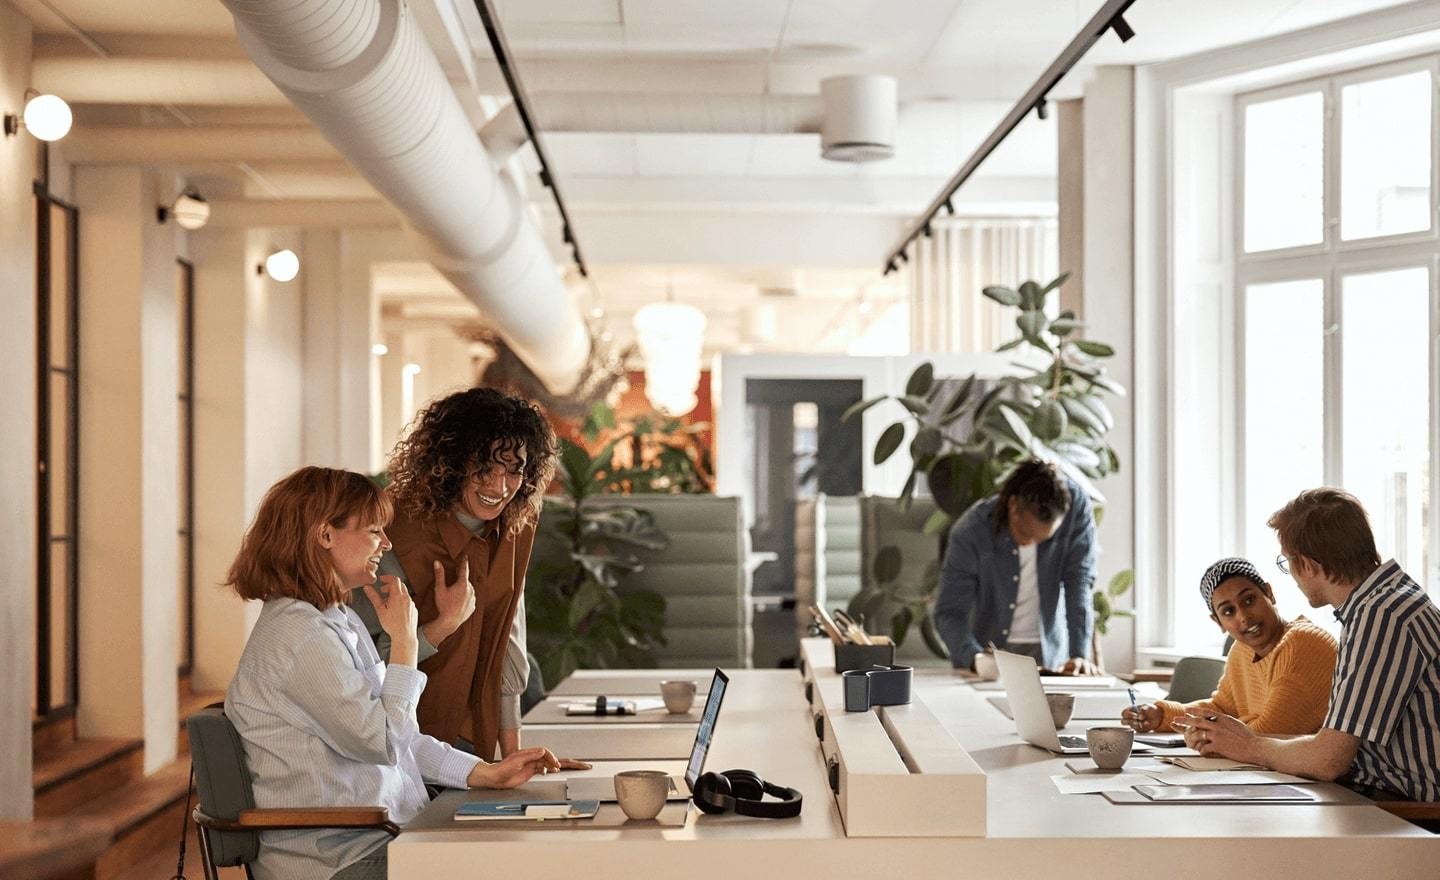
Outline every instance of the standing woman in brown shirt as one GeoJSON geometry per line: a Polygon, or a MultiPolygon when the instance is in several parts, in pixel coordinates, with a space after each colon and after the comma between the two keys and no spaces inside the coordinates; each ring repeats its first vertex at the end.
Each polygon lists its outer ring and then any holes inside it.
{"type": "MultiPolygon", "coordinates": [[[[520,748],[519,702],[528,678],[523,597],[524,580],[545,490],[554,474],[557,450],[555,435],[538,409],[527,401],[489,388],[471,388],[435,401],[417,416],[413,429],[391,454],[389,491],[396,511],[386,531],[394,546],[383,558],[379,573],[397,575],[408,585],[420,614],[420,668],[429,678],[416,710],[421,731],[442,741],[469,747],[488,761],[498,749],[505,756],[520,748]]],[[[376,615],[362,592],[352,594],[352,606],[368,624],[376,615]]],[[[383,657],[388,647],[377,625],[371,628],[383,657]]]]}

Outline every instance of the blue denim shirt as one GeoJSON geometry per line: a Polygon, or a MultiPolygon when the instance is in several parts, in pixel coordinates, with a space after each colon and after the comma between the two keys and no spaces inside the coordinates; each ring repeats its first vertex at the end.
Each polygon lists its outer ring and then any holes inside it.
{"type": "MultiPolygon", "coordinates": [[[[935,615],[936,628],[949,649],[954,667],[967,669],[989,641],[1002,648],[1006,643],[1018,590],[1019,560],[1017,547],[1008,529],[996,530],[993,515],[998,495],[976,502],[951,528],[940,576],[935,615]]],[[[1093,616],[1091,594],[1098,551],[1091,503],[1081,488],[1071,480],[1069,487],[1072,503],[1057,533],[1037,547],[1037,583],[1040,600],[1041,644],[1045,666],[1058,669],[1070,657],[1089,657],[1093,616]]]]}

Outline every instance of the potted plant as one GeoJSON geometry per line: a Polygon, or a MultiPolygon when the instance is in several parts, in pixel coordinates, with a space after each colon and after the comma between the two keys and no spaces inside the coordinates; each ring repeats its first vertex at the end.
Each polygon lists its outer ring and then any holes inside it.
{"type": "Polygon", "coordinates": [[[623,577],[644,568],[635,549],[656,550],[667,548],[670,539],[656,526],[650,513],[635,505],[597,501],[613,478],[610,462],[618,437],[592,457],[578,445],[562,439],[557,481],[562,493],[547,497],[537,540],[536,557],[525,592],[529,647],[538,658],[545,681],[558,682],[578,668],[655,667],[653,648],[664,645],[665,600],[657,592],[623,587],[623,577]]]}
{"type": "MultiPolygon", "coordinates": [[[[973,374],[960,382],[937,382],[930,362],[922,363],[911,374],[901,395],[884,395],[855,403],[843,416],[848,420],[887,400],[900,404],[902,415],[882,432],[872,455],[877,465],[891,458],[908,438],[911,470],[897,503],[905,510],[923,478],[938,508],[922,528],[942,545],[952,523],[974,502],[996,492],[1020,461],[1033,456],[1052,461],[1094,501],[1098,522],[1105,499],[1094,482],[1118,470],[1121,462],[1105,436],[1115,423],[1105,398],[1125,395],[1125,388],[1108,375],[1102,361],[1115,353],[1109,344],[1075,336],[1085,325],[1069,310],[1052,319],[1045,314],[1046,300],[1069,276],[1064,273],[1044,286],[1028,280],[1017,288],[986,286],[983,295],[1000,304],[1020,310],[1015,321],[1019,334],[996,351],[1023,350],[1026,361],[1016,363],[1017,372],[986,383],[973,374]]],[[[912,581],[903,580],[900,555],[881,548],[872,567],[875,583],[853,598],[850,609],[900,641],[912,626],[918,628],[930,649],[940,657],[948,654],[934,627],[933,610],[938,578],[934,565],[912,581]]],[[[1119,576],[1106,589],[1096,589],[1093,600],[1098,615],[1104,605],[1106,623],[1114,612],[1111,600],[1129,588],[1130,579],[1114,593],[1119,576]]]]}

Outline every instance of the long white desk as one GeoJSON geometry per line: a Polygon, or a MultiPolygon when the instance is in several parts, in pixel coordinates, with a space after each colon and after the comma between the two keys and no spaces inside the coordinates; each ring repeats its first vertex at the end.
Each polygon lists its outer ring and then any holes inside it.
{"type": "MultiPolygon", "coordinates": [[[[1376,878],[1433,876],[1440,861],[1440,840],[1370,805],[1116,806],[1097,795],[1060,795],[1048,777],[1065,772],[1062,760],[1018,741],[1012,723],[960,678],[943,671],[917,672],[914,690],[987,774],[988,836],[981,838],[848,838],[831,794],[800,676],[795,670],[741,670],[733,672],[707,769],[746,767],[778,783],[799,788],[807,798],[800,818],[780,821],[704,815],[692,808],[683,827],[660,827],[638,823],[621,828],[501,829],[467,826],[403,833],[390,847],[390,877],[402,880],[469,875],[482,863],[487,877],[552,878],[582,871],[589,880],[647,877],[728,878],[735,876],[856,877],[863,874],[931,876],[1165,878],[1376,878]]],[[[592,755],[627,753],[623,738],[637,726],[588,726],[592,755]]],[[[627,761],[591,771],[601,774],[638,765],[627,761]]],[[[526,743],[543,739],[543,731],[527,727],[526,743]]],[[[656,761],[653,766],[673,771],[674,761],[656,761]]]]}

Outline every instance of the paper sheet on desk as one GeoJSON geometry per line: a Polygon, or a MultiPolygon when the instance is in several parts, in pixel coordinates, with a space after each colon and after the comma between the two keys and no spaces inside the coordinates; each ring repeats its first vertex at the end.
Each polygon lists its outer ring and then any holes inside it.
{"type": "Polygon", "coordinates": [[[1155,785],[1157,780],[1146,774],[1118,773],[1120,774],[1094,774],[1055,775],[1051,778],[1057,789],[1063,794],[1089,794],[1107,791],[1128,790],[1137,785],[1155,785]]]}
{"type": "Polygon", "coordinates": [[[1161,753],[1156,756],[1158,760],[1164,761],[1189,771],[1256,771],[1266,769],[1259,765],[1243,763],[1229,759],[1217,757],[1204,757],[1193,755],[1180,755],[1173,753],[1161,753]]]}

